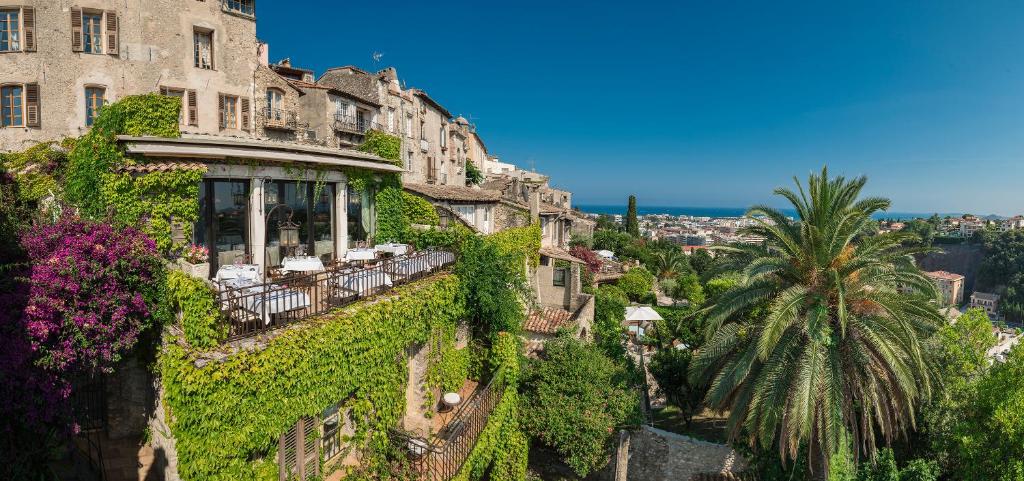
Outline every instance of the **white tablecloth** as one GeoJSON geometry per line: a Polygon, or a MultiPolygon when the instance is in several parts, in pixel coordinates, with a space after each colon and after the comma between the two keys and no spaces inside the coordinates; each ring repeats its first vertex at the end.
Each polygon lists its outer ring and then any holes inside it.
{"type": "Polygon", "coordinates": [[[260,277],[259,266],[249,264],[237,265],[229,264],[219,268],[214,278],[219,282],[222,282],[230,280],[241,279],[253,281],[258,281],[260,277]]]}
{"type": "MultiPolygon", "coordinates": [[[[308,295],[300,291],[292,290],[275,290],[265,295],[248,295],[243,299],[247,309],[257,314],[262,315],[265,324],[269,324],[271,314],[285,312],[306,307],[311,305],[308,295]],[[266,312],[263,311],[264,301],[266,304],[266,312]]],[[[254,294],[263,290],[266,287],[257,287],[248,290],[248,294],[254,294]]]]}
{"type": "Polygon", "coordinates": [[[282,263],[282,269],[294,272],[317,272],[325,270],[322,262],[318,257],[310,256],[303,256],[301,257],[285,257],[282,263]]]}
{"type": "Polygon", "coordinates": [[[376,252],[374,249],[366,248],[356,248],[354,249],[349,249],[345,255],[345,259],[349,261],[366,260],[372,260],[376,258],[376,252]]]}
{"type": "Polygon", "coordinates": [[[344,275],[340,280],[341,287],[358,293],[362,295],[368,294],[372,290],[379,287],[385,286],[389,287],[393,286],[392,278],[388,274],[378,270],[366,270],[344,275]]]}
{"type": "Polygon", "coordinates": [[[390,253],[397,256],[400,255],[406,255],[409,250],[409,246],[405,244],[395,243],[388,243],[386,244],[379,244],[374,248],[379,252],[383,252],[390,253]]]}
{"type": "Polygon", "coordinates": [[[455,258],[454,253],[446,251],[433,251],[425,254],[432,267],[439,267],[447,263],[454,262],[455,258]]]}
{"type": "Polygon", "coordinates": [[[408,276],[423,272],[435,267],[430,261],[430,259],[425,257],[417,257],[412,259],[408,258],[393,259],[386,264],[392,273],[397,275],[408,276]]]}

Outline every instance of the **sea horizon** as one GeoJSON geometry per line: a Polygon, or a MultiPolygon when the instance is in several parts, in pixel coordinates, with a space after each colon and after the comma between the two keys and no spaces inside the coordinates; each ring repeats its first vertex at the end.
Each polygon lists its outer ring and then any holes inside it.
{"type": "MultiPolygon", "coordinates": [[[[665,214],[674,216],[685,215],[696,217],[706,217],[719,218],[742,217],[748,209],[739,207],[709,207],[687,206],[649,206],[637,205],[637,215],[665,214]]],[[[941,217],[950,216],[960,217],[964,213],[930,213],[898,212],[877,212],[873,217],[877,219],[884,219],[907,220],[919,218],[927,218],[933,215],[937,214],[941,217]]],[[[582,204],[574,206],[584,213],[616,215],[626,215],[627,205],[582,204]]],[[[782,208],[778,210],[789,216],[794,217],[797,212],[793,209],[782,208]]]]}

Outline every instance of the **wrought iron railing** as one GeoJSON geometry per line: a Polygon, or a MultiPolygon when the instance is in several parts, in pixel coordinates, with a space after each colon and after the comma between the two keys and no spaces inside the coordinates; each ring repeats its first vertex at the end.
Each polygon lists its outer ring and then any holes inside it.
{"type": "Polygon", "coordinates": [[[455,414],[452,419],[439,433],[429,440],[418,437],[411,433],[394,428],[390,433],[393,443],[408,454],[410,463],[419,481],[449,481],[455,477],[473,449],[493,410],[500,402],[505,390],[504,376],[499,371],[485,387],[470,398],[455,414]]]}
{"type": "Polygon", "coordinates": [[[306,128],[307,124],[303,124],[298,121],[298,116],[296,112],[282,109],[272,108],[263,108],[258,117],[261,121],[264,128],[269,128],[291,130],[297,130],[301,128],[306,128]]]}
{"type": "Polygon", "coordinates": [[[372,261],[368,263],[331,266],[327,270],[308,274],[288,274],[272,278],[266,283],[219,288],[217,300],[228,341],[271,331],[354,302],[389,290],[393,287],[431,274],[453,264],[457,258],[453,252],[440,250],[425,250],[411,254],[372,261]]]}
{"type": "Polygon", "coordinates": [[[364,134],[369,130],[384,130],[382,126],[367,119],[341,114],[336,114],[334,118],[334,129],[341,131],[360,134],[364,134]]]}

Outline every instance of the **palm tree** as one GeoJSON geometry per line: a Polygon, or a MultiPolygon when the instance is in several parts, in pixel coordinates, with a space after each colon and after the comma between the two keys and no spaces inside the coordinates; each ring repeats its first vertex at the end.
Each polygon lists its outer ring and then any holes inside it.
{"type": "Polygon", "coordinates": [[[682,272],[690,270],[690,266],[688,264],[688,260],[682,252],[677,248],[661,250],[655,254],[654,263],[655,273],[659,279],[666,279],[673,278],[682,272]]]}
{"type": "Polygon", "coordinates": [[[944,321],[932,300],[938,298],[934,285],[916,266],[912,255],[926,249],[907,245],[909,233],[870,234],[871,214],[889,209],[890,201],[882,198],[858,199],[867,179],[829,178],[827,168],[809,177],[806,191],[796,178],[797,192],[783,188],[774,190],[794,206],[798,219],[792,221],[778,210],[758,205],[747,212],[757,222],[745,232],[765,239],[760,245],[737,245],[719,249],[744,279],[707,309],[708,340],[691,367],[691,377],[711,384],[705,402],[713,409],[729,412],[728,428],[731,439],[744,439],[753,447],[777,446],[782,461],[793,460],[806,448],[811,472],[820,480],[827,476],[829,457],[840,450],[853,448],[855,455],[874,453],[878,438],[886,442],[914,427],[915,405],[930,397],[935,383],[930,360],[922,350],[923,340],[944,321]]]}

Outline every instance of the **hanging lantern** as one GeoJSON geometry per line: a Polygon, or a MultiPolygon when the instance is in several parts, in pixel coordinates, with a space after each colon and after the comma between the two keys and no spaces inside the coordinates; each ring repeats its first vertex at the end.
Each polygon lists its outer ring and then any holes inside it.
{"type": "Polygon", "coordinates": [[[288,220],[279,223],[280,243],[281,247],[288,248],[295,248],[299,246],[298,225],[290,221],[290,215],[288,220]]]}

